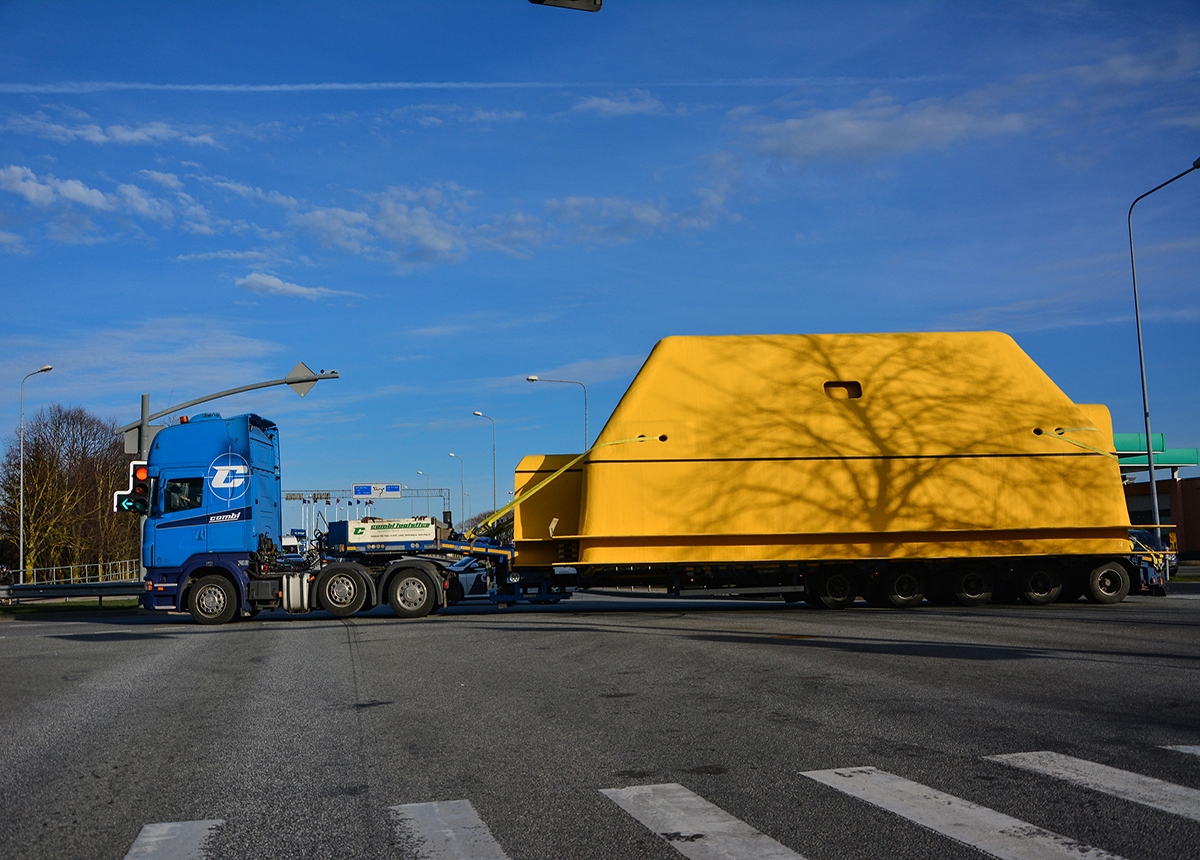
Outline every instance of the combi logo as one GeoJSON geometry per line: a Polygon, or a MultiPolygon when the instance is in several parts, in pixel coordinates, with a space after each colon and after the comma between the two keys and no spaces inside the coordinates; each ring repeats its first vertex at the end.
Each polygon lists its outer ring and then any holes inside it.
{"type": "Polygon", "coordinates": [[[250,477],[250,468],[248,463],[240,454],[231,451],[216,458],[211,464],[208,471],[208,484],[215,497],[226,502],[231,502],[245,495],[249,489],[250,477]]]}

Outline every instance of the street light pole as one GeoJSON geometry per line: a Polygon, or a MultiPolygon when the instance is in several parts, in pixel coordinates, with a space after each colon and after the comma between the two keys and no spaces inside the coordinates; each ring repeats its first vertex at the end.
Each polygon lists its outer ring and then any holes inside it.
{"type": "Polygon", "coordinates": [[[429,499],[429,488],[430,490],[429,476],[422,471],[418,469],[417,474],[425,477],[426,481],[426,487],[427,493],[426,497],[427,503],[427,516],[431,515],[430,514],[429,499]]]}
{"type": "Polygon", "coordinates": [[[1134,208],[1139,201],[1192,172],[1200,168],[1200,159],[1197,159],[1190,168],[1136,198],[1130,206],[1127,219],[1130,248],[1136,325],[1146,439],[1147,464],[1150,486],[1151,507],[1156,540],[1161,541],[1161,518],[1158,500],[1149,404],[1139,298],[1132,226],[1132,216],[1134,208]]]}
{"type": "Polygon", "coordinates": [[[449,457],[454,458],[460,462],[460,477],[461,481],[460,486],[460,525],[465,524],[464,510],[465,488],[465,467],[463,459],[459,456],[449,452],[449,457]]]}
{"type": "Polygon", "coordinates": [[[583,389],[584,403],[585,431],[585,440],[584,451],[588,450],[590,436],[588,422],[588,398],[586,385],[580,381],[572,380],[550,379],[543,379],[536,375],[530,375],[525,378],[530,382],[541,382],[578,385],[583,389]]]}
{"type": "Polygon", "coordinates": [[[484,418],[490,421],[492,425],[493,445],[492,455],[493,465],[493,504],[492,511],[494,512],[497,508],[497,470],[496,447],[496,425],[495,420],[479,411],[474,411],[473,415],[484,418]]]}
{"type": "Polygon", "coordinates": [[[52,365],[45,365],[23,377],[20,386],[19,455],[19,551],[20,583],[24,584],[25,563],[24,558],[24,456],[23,449],[24,433],[23,410],[23,393],[25,381],[32,376],[53,370],[52,365]]]}

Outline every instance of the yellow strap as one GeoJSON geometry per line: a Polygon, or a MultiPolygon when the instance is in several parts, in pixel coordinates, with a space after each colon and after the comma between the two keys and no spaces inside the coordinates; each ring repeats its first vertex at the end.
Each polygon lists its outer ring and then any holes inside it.
{"type": "Polygon", "coordinates": [[[1102,450],[1086,443],[1070,438],[1064,435],[1065,433],[1078,431],[1085,432],[1099,432],[1097,427],[1084,426],[1080,427],[1058,428],[1050,434],[1043,430],[1040,435],[1059,440],[1067,443],[1102,455],[1108,458],[1119,462],[1119,458],[1116,454],[1102,450]]]}

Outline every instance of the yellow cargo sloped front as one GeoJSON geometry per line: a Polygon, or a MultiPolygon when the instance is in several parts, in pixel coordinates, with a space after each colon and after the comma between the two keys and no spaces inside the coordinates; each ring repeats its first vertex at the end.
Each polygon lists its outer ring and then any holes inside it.
{"type": "MultiPolygon", "coordinates": [[[[580,564],[694,563],[799,560],[1120,553],[1127,545],[1128,520],[1117,462],[1111,459],[1111,421],[1104,406],[1074,404],[1007,335],[994,332],[672,337],[659,342],[615,410],[596,443],[640,435],[668,437],[664,444],[618,445],[597,450],[518,514],[516,536],[522,561],[546,557],[549,520],[558,518],[552,542],[577,540],[580,564]]],[[[517,480],[553,471],[553,465],[526,457],[517,480]]]]}

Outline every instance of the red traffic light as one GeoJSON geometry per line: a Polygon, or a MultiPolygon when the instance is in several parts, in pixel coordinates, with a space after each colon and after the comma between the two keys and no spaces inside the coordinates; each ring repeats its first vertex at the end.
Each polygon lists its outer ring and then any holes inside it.
{"type": "Polygon", "coordinates": [[[133,477],[138,481],[146,481],[149,475],[147,466],[142,465],[135,468],[133,472],[133,477]]]}

